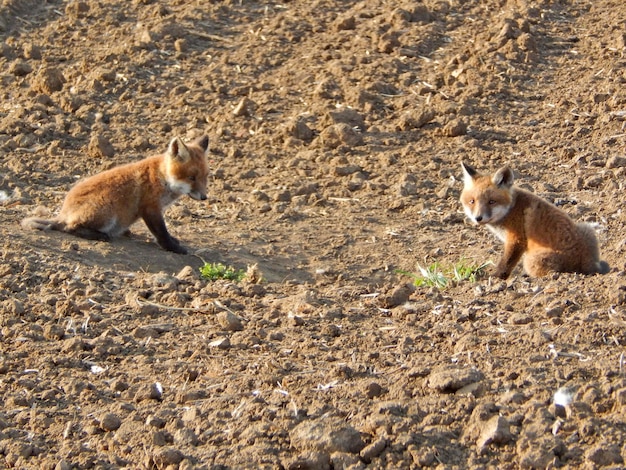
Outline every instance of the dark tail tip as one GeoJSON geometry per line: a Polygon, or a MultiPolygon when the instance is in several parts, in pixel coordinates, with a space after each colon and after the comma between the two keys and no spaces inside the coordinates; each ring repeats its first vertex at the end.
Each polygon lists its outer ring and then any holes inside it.
{"type": "Polygon", "coordinates": [[[598,273],[601,274],[606,274],[610,271],[610,267],[608,263],[607,262],[602,260],[598,264],[598,273]]]}

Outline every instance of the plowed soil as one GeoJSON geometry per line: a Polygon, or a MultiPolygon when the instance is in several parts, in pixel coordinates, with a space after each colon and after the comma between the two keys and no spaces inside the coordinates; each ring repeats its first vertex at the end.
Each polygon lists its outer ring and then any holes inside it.
{"type": "Polygon", "coordinates": [[[0,457],[6,469],[138,469],[623,468],[626,457],[626,373],[623,354],[626,341],[626,211],[626,5],[622,0],[318,1],[3,0],[0,9],[0,457]],[[611,272],[605,275],[560,274],[534,280],[517,268],[507,282],[487,276],[440,289],[412,284],[419,265],[496,262],[503,247],[488,231],[466,222],[459,203],[462,159],[485,173],[510,164],[518,184],[557,204],[576,220],[593,223],[611,272]],[[134,226],[132,236],[107,243],[27,230],[19,222],[28,215],[57,212],[67,191],[79,178],[163,151],[175,135],[189,140],[203,133],[211,138],[209,201],[181,199],[165,212],[169,229],[193,254],[179,255],[160,250],[141,221],[134,226]],[[255,281],[202,280],[198,268],[207,261],[255,271],[255,281]]]}

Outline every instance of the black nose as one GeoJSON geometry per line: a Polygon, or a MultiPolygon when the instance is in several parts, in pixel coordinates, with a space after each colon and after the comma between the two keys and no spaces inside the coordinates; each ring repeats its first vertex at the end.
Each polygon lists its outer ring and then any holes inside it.
{"type": "Polygon", "coordinates": [[[476,222],[481,222],[483,218],[482,216],[478,216],[475,218],[476,222]]]}
{"type": "Polygon", "coordinates": [[[207,196],[205,195],[201,195],[200,200],[206,200],[207,198],[207,196]]]}

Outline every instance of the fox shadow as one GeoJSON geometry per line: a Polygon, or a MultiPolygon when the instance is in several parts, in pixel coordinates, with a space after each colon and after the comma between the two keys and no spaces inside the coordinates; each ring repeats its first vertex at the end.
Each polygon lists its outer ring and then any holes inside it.
{"type": "Polygon", "coordinates": [[[87,240],[59,232],[33,233],[26,236],[28,245],[34,250],[48,253],[56,251],[62,258],[88,267],[93,266],[123,272],[144,272],[151,273],[166,272],[174,275],[188,265],[198,272],[203,263],[218,263],[244,270],[249,266],[256,265],[266,282],[279,283],[289,281],[300,283],[310,282],[314,278],[310,272],[295,267],[302,264],[303,260],[284,256],[267,256],[256,254],[254,247],[249,248],[239,245],[231,246],[222,244],[218,247],[199,246],[197,240],[181,241],[190,253],[183,255],[165,251],[148,237],[134,234],[129,237],[116,238],[108,242],[87,240]]]}

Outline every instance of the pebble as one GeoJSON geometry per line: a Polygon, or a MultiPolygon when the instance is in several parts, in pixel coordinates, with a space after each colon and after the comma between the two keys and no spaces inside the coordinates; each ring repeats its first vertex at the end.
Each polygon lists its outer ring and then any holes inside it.
{"type": "Polygon", "coordinates": [[[65,79],[61,71],[53,67],[44,67],[39,70],[32,85],[34,89],[42,93],[49,94],[53,94],[54,92],[61,91],[65,82],[65,79]]]}
{"type": "Polygon", "coordinates": [[[364,462],[369,463],[375,458],[379,456],[383,452],[386,447],[388,442],[386,438],[381,437],[365,447],[361,451],[359,455],[364,462]]]}
{"type": "Polygon", "coordinates": [[[25,76],[31,73],[33,69],[27,62],[21,61],[18,60],[12,63],[9,68],[9,72],[16,76],[25,76]]]}
{"type": "Polygon", "coordinates": [[[158,468],[164,467],[170,465],[178,465],[184,458],[183,454],[180,450],[171,447],[167,447],[160,450],[152,457],[158,468]]]}
{"type": "Polygon", "coordinates": [[[228,311],[221,311],[217,316],[217,320],[221,327],[228,331],[242,331],[244,328],[240,318],[234,314],[228,311]]]}
{"type": "Polygon", "coordinates": [[[477,442],[478,449],[482,449],[492,444],[501,445],[506,444],[512,440],[512,436],[509,423],[503,416],[495,415],[487,421],[482,424],[482,429],[477,442]]]}
{"type": "Polygon", "coordinates": [[[298,457],[285,467],[289,470],[330,470],[330,458],[327,452],[308,452],[298,457]]]}
{"type": "Polygon", "coordinates": [[[331,453],[336,452],[358,453],[364,446],[360,433],[342,419],[331,417],[308,421],[304,421],[292,429],[290,433],[291,445],[299,450],[311,450],[331,453]]]}
{"type": "Polygon", "coordinates": [[[365,393],[367,397],[371,399],[379,396],[383,394],[383,390],[384,391],[382,386],[376,382],[372,382],[368,383],[365,389],[365,393]]]}
{"type": "Polygon", "coordinates": [[[98,134],[94,134],[91,138],[88,145],[87,151],[89,156],[96,158],[103,158],[101,157],[110,158],[115,154],[115,150],[111,143],[105,136],[98,134]]]}
{"type": "Polygon", "coordinates": [[[450,137],[455,137],[467,134],[468,126],[464,121],[460,119],[455,119],[445,125],[443,131],[445,136],[450,137]]]}
{"type": "Polygon", "coordinates": [[[139,388],[135,394],[134,400],[138,402],[145,400],[162,400],[163,396],[163,390],[162,386],[158,383],[151,383],[153,384],[144,385],[139,388]]]}
{"type": "Polygon", "coordinates": [[[347,124],[343,123],[334,124],[326,128],[321,132],[320,137],[323,146],[330,149],[336,148],[342,145],[346,145],[350,147],[359,146],[363,144],[363,136],[347,124]]]}
{"type": "Polygon", "coordinates": [[[428,387],[442,393],[452,393],[472,383],[484,380],[484,374],[477,369],[471,368],[463,368],[452,366],[445,366],[442,368],[431,372],[427,380],[428,387]]]}
{"type": "Polygon", "coordinates": [[[622,457],[620,447],[614,444],[600,444],[588,449],[585,453],[585,457],[587,461],[592,462],[599,467],[605,467],[617,465],[621,465],[625,462],[622,457]]]}
{"type": "Polygon", "coordinates": [[[225,349],[229,349],[231,345],[230,341],[228,338],[222,337],[210,342],[208,345],[210,348],[225,349]]]}
{"type": "Polygon", "coordinates": [[[235,107],[233,111],[233,114],[238,117],[245,116],[252,116],[252,109],[256,106],[254,102],[250,99],[244,96],[235,107]]]}
{"type": "Polygon", "coordinates": [[[116,414],[112,413],[106,413],[101,417],[100,422],[100,426],[103,430],[108,431],[114,431],[118,429],[121,425],[122,421],[116,414]]]}

